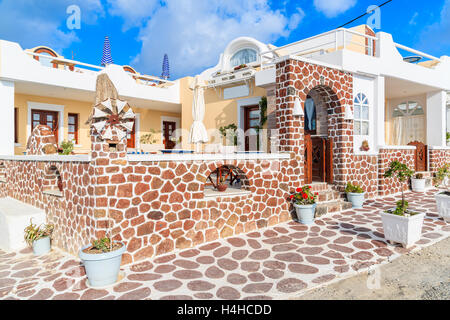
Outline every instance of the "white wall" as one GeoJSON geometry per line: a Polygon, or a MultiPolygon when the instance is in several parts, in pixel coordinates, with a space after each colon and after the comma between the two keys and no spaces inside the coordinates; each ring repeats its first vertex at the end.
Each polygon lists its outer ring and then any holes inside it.
{"type": "Polygon", "coordinates": [[[0,95],[1,99],[0,110],[1,115],[0,120],[0,155],[14,155],[14,90],[15,92],[14,82],[8,81],[0,80],[0,95]]]}
{"type": "Polygon", "coordinates": [[[371,154],[377,152],[375,143],[376,131],[378,128],[376,125],[377,121],[376,112],[377,107],[376,103],[375,80],[377,79],[355,74],[353,78],[353,100],[359,92],[365,94],[369,102],[369,135],[365,136],[358,135],[354,135],[354,154],[371,154]],[[364,140],[367,140],[369,143],[370,151],[366,152],[360,150],[361,145],[364,140]]]}
{"type": "Polygon", "coordinates": [[[427,108],[426,112],[427,130],[427,146],[446,146],[446,141],[445,137],[446,129],[446,105],[447,95],[445,91],[438,91],[438,92],[427,93],[427,108]]]}

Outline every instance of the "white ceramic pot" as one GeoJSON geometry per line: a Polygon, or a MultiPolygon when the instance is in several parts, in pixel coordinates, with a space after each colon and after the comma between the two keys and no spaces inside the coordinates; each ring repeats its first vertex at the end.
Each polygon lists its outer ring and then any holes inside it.
{"type": "Polygon", "coordinates": [[[446,191],[448,192],[442,192],[435,195],[437,206],[439,216],[443,218],[447,223],[450,223],[450,192],[446,191]]]}
{"type": "Polygon", "coordinates": [[[411,182],[412,191],[417,192],[425,192],[426,179],[417,179],[413,178],[412,177],[411,182]]]}
{"type": "Polygon", "coordinates": [[[380,213],[382,220],[385,239],[392,242],[402,243],[403,247],[408,248],[420,239],[422,234],[422,229],[425,213],[420,213],[413,216],[405,217],[396,215],[382,211],[380,213]]]}

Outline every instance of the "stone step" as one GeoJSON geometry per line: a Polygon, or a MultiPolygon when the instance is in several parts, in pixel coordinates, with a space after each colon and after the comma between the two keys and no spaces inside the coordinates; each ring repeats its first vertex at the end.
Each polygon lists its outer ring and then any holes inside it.
{"type": "Polygon", "coordinates": [[[337,213],[342,211],[351,209],[352,207],[352,203],[341,200],[336,200],[338,201],[331,201],[322,203],[318,203],[316,209],[316,217],[320,217],[327,214],[333,213],[337,213]]]}
{"type": "Polygon", "coordinates": [[[314,182],[308,185],[311,186],[311,191],[314,192],[318,192],[325,191],[329,190],[329,187],[327,183],[323,182],[314,182]]]}
{"type": "Polygon", "coordinates": [[[329,189],[325,191],[319,191],[318,194],[317,202],[320,203],[324,202],[335,201],[343,199],[340,193],[340,192],[330,189],[329,189]]]}

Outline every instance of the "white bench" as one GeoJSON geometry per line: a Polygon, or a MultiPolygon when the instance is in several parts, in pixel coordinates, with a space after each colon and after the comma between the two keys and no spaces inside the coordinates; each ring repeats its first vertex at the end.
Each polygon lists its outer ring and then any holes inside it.
{"type": "Polygon", "coordinates": [[[0,249],[4,251],[14,251],[22,249],[26,247],[26,243],[24,240],[24,230],[30,223],[30,218],[34,224],[39,225],[46,222],[46,216],[44,210],[32,206],[11,198],[0,198],[0,249]]]}

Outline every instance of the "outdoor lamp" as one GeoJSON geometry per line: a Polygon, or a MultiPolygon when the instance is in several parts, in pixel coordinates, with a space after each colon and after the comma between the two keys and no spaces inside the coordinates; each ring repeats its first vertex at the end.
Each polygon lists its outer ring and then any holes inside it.
{"type": "Polygon", "coordinates": [[[301,106],[300,100],[297,96],[295,99],[293,113],[294,116],[304,116],[304,111],[302,107],[301,106]]]}

